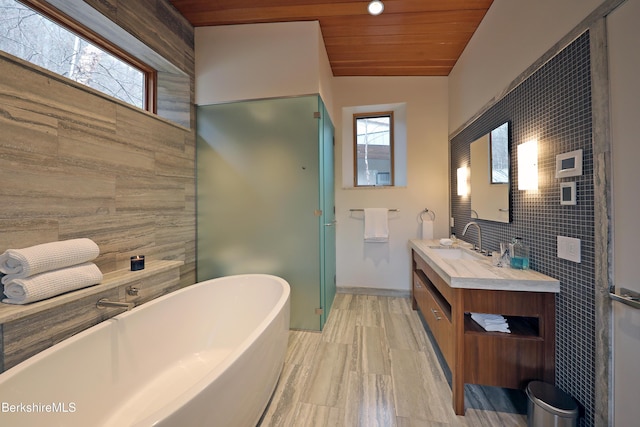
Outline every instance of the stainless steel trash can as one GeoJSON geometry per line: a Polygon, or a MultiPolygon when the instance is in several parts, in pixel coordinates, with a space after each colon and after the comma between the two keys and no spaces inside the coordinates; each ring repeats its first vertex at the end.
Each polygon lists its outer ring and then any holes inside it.
{"type": "Polygon", "coordinates": [[[528,399],[528,427],[573,427],[577,426],[578,412],[578,406],[576,402],[572,397],[553,385],[539,381],[531,381],[526,388],[526,392],[528,399]]]}

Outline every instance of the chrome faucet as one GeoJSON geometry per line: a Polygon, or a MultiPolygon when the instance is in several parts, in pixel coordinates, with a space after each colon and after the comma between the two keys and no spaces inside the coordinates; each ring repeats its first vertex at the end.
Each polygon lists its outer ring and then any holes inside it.
{"type": "Polygon", "coordinates": [[[483,253],[482,246],[482,238],[480,225],[476,222],[475,221],[471,221],[465,225],[462,235],[464,236],[466,233],[469,227],[473,225],[477,228],[478,240],[478,246],[477,250],[481,253],[483,253]]]}
{"type": "Polygon", "coordinates": [[[105,298],[99,299],[96,304],[96,307],[100,309],[111,308],[115,307],[116,308],[124,308],[128,311],[135,307],[135,302],[126,302],[112,301],[105,298]]]}

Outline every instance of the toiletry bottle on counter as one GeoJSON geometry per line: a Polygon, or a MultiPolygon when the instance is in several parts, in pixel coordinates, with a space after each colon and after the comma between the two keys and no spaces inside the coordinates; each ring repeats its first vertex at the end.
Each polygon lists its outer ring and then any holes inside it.
{"type": "Polygon", "coordinates": [[[510,257],[511,259],[510,264],[512,268],[517,269],[529,269],[529,249],[528,245],[523,244],[521,238],[517,237],[512,241],[514,242],[510,246],[510,257]]]}

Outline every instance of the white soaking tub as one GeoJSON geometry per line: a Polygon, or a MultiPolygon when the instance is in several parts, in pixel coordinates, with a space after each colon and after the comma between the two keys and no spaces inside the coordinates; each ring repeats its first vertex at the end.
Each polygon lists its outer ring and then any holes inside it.
{"type": "Polygon", "coordinates": [[[288,341],[290,288],[286,281],[275,276],[251,274],[218,278],[199,283],[159,298],[97,325],[46,350],[0,374],[0,426],[161,426],[252,427],[257,424],[273,392],[283,366],[288,341]]]}

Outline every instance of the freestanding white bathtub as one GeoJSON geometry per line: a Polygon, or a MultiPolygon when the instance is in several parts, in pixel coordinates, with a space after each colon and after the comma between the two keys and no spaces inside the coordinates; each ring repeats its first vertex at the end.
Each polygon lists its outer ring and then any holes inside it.
{"type": "Polygon", "coordinates": [[[0,426],[161,426],[252,427],[257,424],[275,387],[283,365],[287,346],[289,323],[289,286],[284,279],[268,275],[240,275],[208,280],[164,296],[106,321],[60,343],[0,374],[0,426]]]}

